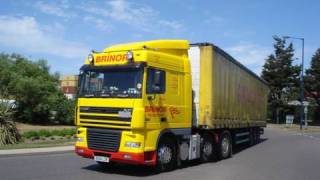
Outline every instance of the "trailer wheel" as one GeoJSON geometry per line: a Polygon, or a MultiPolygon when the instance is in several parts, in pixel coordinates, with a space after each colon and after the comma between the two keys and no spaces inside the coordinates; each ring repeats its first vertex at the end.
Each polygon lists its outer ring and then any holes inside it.
{"type": "Polygon", "coordinates": [[[256,144],[260,143],[261,139],[260,128],[256,128],[255,131],[255,136],[256,144]]]}
{"type": "Polygon", "coordinates": [[[176,167],[177,161],[176,162],[177,155],[177,151],[176,146],[174,141],[168,138],[164,138],[162,139],[161,139],[158,145],[157,154],[157,159],[156,170],[159,172],[168,171],[172,170],[176,167]]]}
{"type": "Polygon", "coordinates": [[[219,151],[220,149],[220,154],[219,154],[221,159],[225,159],[230,157],[232,153],[232,142],[231,135],[228,131],[224,131],[221,135],[220,142],[220,146],[219,151]]]}
{"type": "Polygon", "coordinates": [[[204,162],[208,162],[213,160],[214,158],[214,140],[212,135],[208,134],[204,134],[202,143],[201,144],[201,161],[204,162]]]}
{"type": "Polygon", "coordinates": [[[254,128],[251,128],[249,132],[250,132],[250,137],[249,135],[250,139],[250,144],[248,145],[252,146],[256,144],[256,132],[254,128]]]}

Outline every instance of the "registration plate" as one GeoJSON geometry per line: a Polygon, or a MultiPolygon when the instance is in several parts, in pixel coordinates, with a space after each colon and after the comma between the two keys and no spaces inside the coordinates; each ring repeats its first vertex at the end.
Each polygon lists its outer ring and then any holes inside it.
{"type": "Polygon", "coordinates": [[[94,156],[94,160],[100,162],[109,162],[109,157],[103,156],[94,156]]]}

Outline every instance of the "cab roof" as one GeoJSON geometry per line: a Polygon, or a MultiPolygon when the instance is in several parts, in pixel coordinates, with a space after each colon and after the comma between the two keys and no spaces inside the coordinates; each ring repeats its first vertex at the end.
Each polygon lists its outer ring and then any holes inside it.
{"type": "Polygon", "coordinates": [[[122,44],[112,46],[104,49],[104,52],[124,51],[132,50],[147,49],[159,49],[157,50],[164,49],[168,49],[185,50],[189,49],[189,42],[186,40],[155,40],[151,41],[138,42],[122,44]]]}

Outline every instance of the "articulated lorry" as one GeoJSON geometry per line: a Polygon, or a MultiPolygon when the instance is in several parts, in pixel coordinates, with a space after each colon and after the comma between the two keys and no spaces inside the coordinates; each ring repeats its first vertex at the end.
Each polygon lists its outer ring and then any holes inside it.
{"type": "Polygon", "coordinates": [[[80,156],[93,159],[100,164],[120,163],[152,166],[161,171],[171,170],[185,161],[198,159],[205,162],[217,158],[227,158],[231,156],[233,146],[244,143],[253,144],[258,142],[266,124],[266,115],[268,87],[264,80],[260,78],[218,47],[209,43],[190,44],[185,40],[157,40],[151,41],[122,44],[109,47],[102,52],[92,52],[87,58],[80,71],[75,123],[77,127],[77,141],[75,145],[75,152],[80,156]]]}

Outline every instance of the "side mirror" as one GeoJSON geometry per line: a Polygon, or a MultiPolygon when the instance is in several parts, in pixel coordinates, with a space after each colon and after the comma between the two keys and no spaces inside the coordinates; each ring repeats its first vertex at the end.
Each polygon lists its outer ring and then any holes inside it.
{"type": "Polygon", "coordinates": [[[148,69],[147,84],[147,94],[159,94],[164,93],[165,87],[165,71],[155,69],[151,68],[148,69]]]}
{"type": "Polygon", "coordinates": [[[155,71],[154,77],[154,81],[153,81],[155,86],[160,86],[161,84],[161,71],[155,71]]]}
{"type": "Polygon", "coordinates": [[[152,87],[153,91],[158,92],[160,90],[161,82],[161,71],[155,71],[153,81],[152,87]]]}

